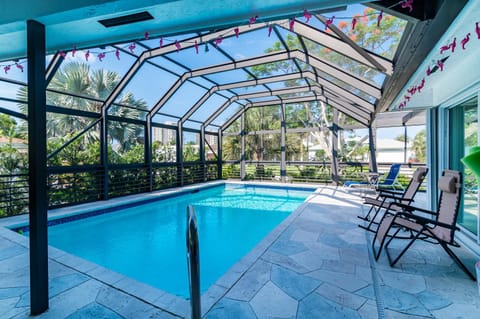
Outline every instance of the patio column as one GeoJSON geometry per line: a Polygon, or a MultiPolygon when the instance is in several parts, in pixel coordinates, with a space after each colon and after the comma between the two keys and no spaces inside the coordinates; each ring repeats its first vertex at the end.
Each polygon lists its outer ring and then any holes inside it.
{"type": "Polygon", "coordinates": [[[337,185],[339,181],[338,170],[338,123],[339,111],[335,108],[333,108],[333,119],[331,132],[332,134],[331,142],[332,146],[332,153],[331,174],[332,180],[335,185],[337,185]]]}
{"type": "Polygon", "coordinates": [[[429,200],[429,205],[431,210],[436,210],[438,201],[438,189],[437,185],[439,173],[439,148],[438,141],[439,143],[438,125],[439,121],[438,119],[439,113],[437,108],[429,108],[426,112],[426,143],[427,149],[426,158],[427,166],[429,169],[429,178],[427,178],[427,197],[429,200]]]}
{"type": "Polygon", "coordinates": [[[200,129],[200,143],[199,148],[200,154],[200,158],[202,169],[202,181],[206,182],[206,169],[205,150],[205,127],[202,125],[200,129]]]}
{"type": "Polygon", "coordinates": [[[176,150],[177,172],[177,183],[181,186],[183,186],[184,182],[183,181],[183,130],[182,126],[181,121],[179,121],[177,127],[176,146],[176,150]]]}
{"type": "Polygon", "coordinates": [[[282,115],[281,124],[281,133],[280,131],[281,139],[281,157],[280,170],[281,180],[282,182],[286,182],[286,118],[285,113],[286,115],[285,105],[286,104],[282,103],[281,108],[281,117],[282,115]]]}
{"type": "Polygon", "coordinates": [[[222,130],[219,130],[218,133],[217,157],[217,159],[218,165],[217,163],[218,171],[217,175],[218,173],[217,179],[221,179],[223,178],[222,165],[223,164],[222,153],[223,148],[222,143],[222,130]]]}
{"type": "Polygon", "coordinates": [[[147,173],[148,189],[150,192],[153,191],[153,176],[152,153],[152,147],[153,143],[152,138],[152,128],[151,123],[152,117],[150,113],[148,113],[146,117],[145,136],[145,155],[144,155],[146,166],[147,164],[147,173]]]}
{"type": "Polygon", "coordinates": [[[241,126],[240,130],[241,146],[240,166],[240,179],[244,181],[246,174],[245,169],[246,171],[245,158],[245,113],[241,113],[241,126]]]}
{"type": "Polygon", "coordinates": [[[49,306],[48,275],[48,248],[47,225],[47,164],[46,159],[47,155],[46,144],[46,84],[45,67],[46,45],[45,26],[33,20],[27,20],[28,96],[28,147],[29,169],[29,217],[30,233],[29,237],[30,249],[30,303],[31,315],[37,315],[47,310],[49,306]]]}
{"type": "Polygon", "coordinates": [[[376,158],[376,132],[375,121],[372,121],[370,125],[368,126],[369,138],[369,150],[370,154],[369,171],[372,172],[377,172],[378,170],[376,158]]]}
{"type": "Polygon", "coordinates": [[[108,124],[107,115],[108,111],[104,108],[102,110],[102,116],[100,124],[101,124],[100,131],[100,157],[101,165],[103,168],[103,176],[100,177],[102,181],[103,187],[103,199],[106,200],[108,199],[108,142],[107,138],[108,130],[108,124]]]}
{"type": "Polygon", "coordinates": [[[408,143],[408,131],[407,126],[404,122],[403,124],[404,128],[404,135],[405,139],[404,140],[404,163],[407,163],[408,157],[407,159],[408,143]]]}

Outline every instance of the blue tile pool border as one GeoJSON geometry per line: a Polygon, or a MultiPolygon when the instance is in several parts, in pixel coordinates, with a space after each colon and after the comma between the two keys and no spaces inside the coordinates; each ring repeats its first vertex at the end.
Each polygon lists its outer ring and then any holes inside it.
{"type": "MultiPolygon", "coordinates": [[[[70,222],[84,219],[110,213],[116,211],[150,203],[171,198],[173,198],[192,193],[217,187],[223,187],[233,185],[240,187],[265,188],[285,190],[307,191],[314,192],[316,188],[306,187],[301,187],[278,185],[266,185],[252,184],[248,183],[237,184],[235,183],[228,183],[208,185],[199,185],[199,187],[193,188],[176,190],[170,193],[160,193],[157,197],[142,199],[119,205],[96,209],[85,212],[81,212],[67,216],[53,218],[48,220],[47,225],[48,227],[70,222]]],[[[29,224],[24,225],[15,225],[7,228],[18,233],[24,233],[29,231],[29,224]]]]}

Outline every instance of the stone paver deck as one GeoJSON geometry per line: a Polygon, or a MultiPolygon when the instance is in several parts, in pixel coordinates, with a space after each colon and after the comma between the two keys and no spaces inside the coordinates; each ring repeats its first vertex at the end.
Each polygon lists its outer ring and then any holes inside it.
{"type": "MultiPolygon", "coordinates": [[[[202,297],[202,310],[205,318],[369,318],[480,318],[480,297],[476,283],[469,279],[439,246],[420,242],[415,244],[393,269],[383,254],[378,262],[373,261],[370,245],[372,236],[357,226],[357,215],[362,212],[359,197],[332,187],[320,187],[313,196],[209,289],[202,297]]],[[[189,318],[189,303],[185,300],[156,289],[54,248],[49,248],[50,309],[38,318],[189,318]]],[[[28,241],[25,237],[0,227],[0,318],[29,318],[29,270],[28,241]]],[[[461,249],[455,251],[472,266],[476,258],[461,249]]],[[[8,220],[2,219],[0,226],[6,225],[8,220]]],[[[25,217],[15,217],[14,223],[25,217]]]]}

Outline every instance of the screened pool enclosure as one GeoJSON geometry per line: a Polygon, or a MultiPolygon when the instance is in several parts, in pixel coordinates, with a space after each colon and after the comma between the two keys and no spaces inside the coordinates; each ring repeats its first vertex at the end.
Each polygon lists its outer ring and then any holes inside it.
{"type": "MultiPolygon", "coordinates": [[[[375,148],[376,132],[383,127],[406,127],[425,124],[425,112],[421,110],[404,111],[393,105],[394,112],[384,113],[405,80],[405,74],[415,69],[415,62],[427,50],[410,51],[419,42],[427,44],[434,39],[422,39],[421,30],[432,27],[417,16],[428,14],[418,7],[411,13],[400,5],[375,3],[369,6],[355,5],[347,7],[283,13],[280,18],[249,17],[241,24],[184,34],[155,34],[146,30],[141,39],[92,47],[74,47],[53,51],[46,56],[46,148],[48,207],[54,207],[224,178],[333,183],[358,176],[359,171],[377,170],[375,148]]],[[[3,90],[1,110],[4,118],[3,160],[8,162],[2,173],[2,215],[24,213],[28,207],[27,143],[45,138],[41,133],[28,137],[28,60],[20,58],[2,63],[5,72],[1,79],[3,90]]],[[[404,162],[408,161],[405,142],[404,162]]]]}
{"type": "MultiPolygon", "coordinates": [[[[465,72],[455,81],[445,81],[439,75],[446,65],[460,65],[475,54],[471,53],[461,60],[456,56],[473,45],[474,32],[464,38],[464,25],[472,26],[473,14],[463,11],[464,6],[478,7],[467,1],[329,1],[217,1],[173,1],[73,0],[66,2],[3,1],[0,22],[0,160],[0,217],[29,213],[30,223],[30,288],[31,314],[40,314],[48,308],[48,264],[47,209],[225,178],[251,179],[339,184],[368,170],[377,171],[381,164],[390,165],[389,160],[376,161],[389,152],[399,152],[400,161],[411,166],[428,163],[430,169],[429,186],[435,185],[440,169],[457,165],[450,159],[464,156],[465,149],[475,144],[473,131],[478,129],[478,100],[454,95],[459,92],[473,94],[475,72],[465,72]],[[455,103],[463,106],[449,116],[466,124],[461,133],[442,136],[443,107],[451,107],[455,103]],[[391,128],[399,128],[400,136],[381,151],[381,140],[391,128]],[[449,153],[448,142],[459,146],[449,153]],[[456,19],[461,12],[466,22],[456,19]]],[[[477,207],[476,219],[466,215],[462,222],[467,229],[478,230],[478,203],[472,199],[469,208],[477,207]]],[[[452,121],[450,128],[462,128],[452,121]]]]}

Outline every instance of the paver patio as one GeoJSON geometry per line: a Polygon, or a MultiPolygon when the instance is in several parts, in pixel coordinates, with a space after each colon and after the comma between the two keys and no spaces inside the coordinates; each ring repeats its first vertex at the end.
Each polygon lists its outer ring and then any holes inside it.
{"type": "MultiPolygon", "coordinates": [[[[393,269],[383,255],[377,263],[373,259],[370,247],[372,236],[357,226],[357,216],[361,211],[361,198],[337,188],[324,186],[317,189],[316,193],[206,292],[202,297],[202,309],[205,318],[445,318],[480,318],[480,296],[476,283],[469,279],[439,246],[417,242],[393,269]]],[[[49,267],[50,279],[50,309],[38,318],[189,318],[189,305],[187,301],[141,283],[51,247],[49,267]]],[[[25,318],[29,316],[29,263],[27,238],[0,227],[0,318],[25,318]]],[[[455,251],[472,266],[476,258],[461,248],[455,251]]],[[[8,220],[1,220],[0,225],[5,225],[8,220]]]]}

